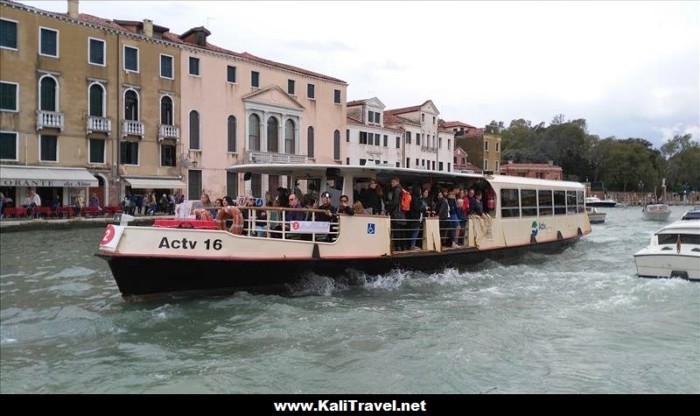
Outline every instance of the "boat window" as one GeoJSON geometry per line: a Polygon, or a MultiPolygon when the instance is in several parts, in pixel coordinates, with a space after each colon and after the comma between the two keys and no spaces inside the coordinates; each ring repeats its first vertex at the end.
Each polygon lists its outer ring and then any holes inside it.
{"type": "Polygon", "coordinates": [[[537,195],[536,190],[532,189],[521,189],[522,211],[522,217],[533,217],[537,216],[537,195]]]}
{"type": "Polygon", "coordinates": [[[582,191],[577,191],[577,212],[582,214],[585,210],[585,206],[584,201],[585,201],[584,196],[584,192],[582,191]]]}
{"type": "MultiPolygon", "coordinates": [[[[679,234],[658,234],[658,245],[677,244],[679,234]]],[[[700,245],[700,235],[686,234],[680,234],[680,240],[681,244],[700,245]]]]}
{"type": "Polygon", "coordinates": [[[566,210],[567,214],[575,214],[577,211],[577,206],[576,191],[566,191],[566,210]]]}
{"type": "Polygon", "coordinates": [[[554,215],[566,215],[566,191],[554,191],[554,215]]]}
{"type": "Polygon", "coordinates": [[[553,205],[552,190],[539,190],[538,192],[539,212],[539,216],[549,216],[553,214],[553,205]]]}
{"type": "Polygon", "coordinates": [[[520,217],[519,200],[519,196],[518,189],[501,189],[501,215],[503,218],[516,217],[520,217]]]}

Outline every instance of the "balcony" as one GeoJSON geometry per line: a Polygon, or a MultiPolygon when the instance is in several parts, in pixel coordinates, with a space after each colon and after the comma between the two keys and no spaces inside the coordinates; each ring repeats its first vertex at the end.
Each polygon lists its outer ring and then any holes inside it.
{"type": "Polygon", "coordinates": [[[46,111],[39,110],[37,113],[37,130],[41,130],[47,128],[53,128],[63,130],[64,126],[64,117],[63,113],[46,111]]]}
{"type": "Polygon", "coordinates": [[[144,124],[139,121],[127,120],[123,120],[122,133],[122,138],[130,135],[135,136],[139,136],[143,139],[144,133],[144,124]]]}
{"type": "Polygon", "coordinates": [[[159,128],[159,140],[170,139],[179,140],[179,128],[175,126],[171,125],[165,125],[161,124],[159,128]]]}
{"type": "Polygon", "coordinates": [[[421,145],[421,150],[425,152],[437,153],[438,149],[436,147],[422,146],[421,145]]]}
{"type": "Polygon", "coordinates": [[[285,154],[279,153],[257,152],[246,152],[246,161],[255,164],[307,164],[307,159],[306,155],[285,154]]]}
{"type": "Polygon", "coordinates": [[[87,123],[87,133],[89,134],[94,132],[98,132],[111,133],[111,120],[108,118],[92,116],[89,116],[87,123]]]}

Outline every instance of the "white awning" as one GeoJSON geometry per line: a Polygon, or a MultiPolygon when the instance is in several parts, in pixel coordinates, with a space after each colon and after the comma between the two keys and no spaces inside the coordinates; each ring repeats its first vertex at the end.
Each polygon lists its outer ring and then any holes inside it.
{"type": "Polygon", "coordinates": [[[134,189],[182,189],[186,187],[185,183],[177,179],[157,178],[132,178],[126,177],[125,179],[128,184],[134,189]]]}
{"type": "Polygon", "coordinates": [[[94,187],[98,186],[98,180],[84,168],[75,168],[23,166],[0,165],[0,185],[5,186],[58,187],[94,187]]]}

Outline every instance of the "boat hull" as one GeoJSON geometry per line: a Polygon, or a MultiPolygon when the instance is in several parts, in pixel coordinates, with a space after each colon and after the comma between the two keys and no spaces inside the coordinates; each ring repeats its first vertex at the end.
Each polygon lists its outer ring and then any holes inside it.
{"type": "Polygon", "coordinates": [[[661,278],[671,278],[678,277],[696,281],[700,281],[700,254],[677,254],[674,249],[671,254],[655,253],[648,250],[644,250],[634,255],[638,277],[661,278]]]}
{"type": "Polygon", "coordinates": [[[592,224],[601,224],[605,222],[606,217],[606,213],[588,213],[589,221],[592,224]]]}
{"type": "Polygon", "coordinates": [[[107,261],[123,297],[128,300],[139,300],[176,295],[227,293],[246,291],[253,293],[271,293],[292,294],[296,285],[312,274],[338,279],[353,284],[353,276],[364,274],[370,277],[387,273],[393,270],[413,270],[425,272],[436,272],[452,267],[462,270],[475,266],[487,259],[502,261],[519,257],[528,252],[557,253],[576,242],[579,237],[513,247],[484,250],[473,248],[450,249],[439,253],[414,251],[376,258],[352,259],[278,259],[243,260],[239,259],[211,259],[195,257],[166,257],[127,255],[115,253],[97,253],[107,261]]]}
{"type": "Polygon", "coordinates": [[[603,207],[610,208],[618,206],[616,201],[605,201],[591,202],[587,201],[585,206],[594,207],[603,207]]]}

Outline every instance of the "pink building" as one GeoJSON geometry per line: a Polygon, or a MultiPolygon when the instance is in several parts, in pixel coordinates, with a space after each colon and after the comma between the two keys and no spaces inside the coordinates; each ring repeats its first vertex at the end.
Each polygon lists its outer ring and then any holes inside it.
{"type": "Polygon", "coordinates": [[[529,163],[517,164],[512,161],[508,161],[508,163],[501,166],[500,173],[504,175],[556,180],[562,180],[562,168],[553,164],[553,160],[546,163],[529,163]]]}

